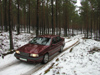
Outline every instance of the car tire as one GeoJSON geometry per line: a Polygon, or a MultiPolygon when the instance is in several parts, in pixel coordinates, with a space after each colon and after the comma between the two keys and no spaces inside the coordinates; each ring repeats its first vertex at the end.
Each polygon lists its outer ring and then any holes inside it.
{"type": "Polygon", "coordinates": [[[43,64],[44,64],[48,63],[49,59],[49,54],[47,52],[43,57],[42,65],[43,64]]]}
{"type": "Polygon", "coordinates": [[[61,52],[59,53],[63,52],[63,46],[61,46],[61,48],[59,52],[61,52]]]}

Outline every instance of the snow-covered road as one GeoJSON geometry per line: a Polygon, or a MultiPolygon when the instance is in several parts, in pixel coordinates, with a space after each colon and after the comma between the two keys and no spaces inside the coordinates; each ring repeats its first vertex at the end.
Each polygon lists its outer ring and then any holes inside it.
{"type": "MultiPolygon", "coordinates": [[[[48,63],[44,65],[39,63],[38,64],[32,63],[20,62],[22,61],[17,60],[14,56],[14,54],[12,54],[5,56],[5,58],[4,59],[0,58],[0,75],[30,75],[34,73],[34,72],[47,65],[48,65],[48,63]]],[[[64,40],[68,43],[65,44],[64,50],[67,49],[72,46],[76,44],[74,43],[77,43],[78,39],[72,39],[71,41],[67,40],[64,40]]],[[[60,54],[58,53],[56,54],[54,54],[51,58],[50,56],[50,61],[55,57],[60,54]]]]}

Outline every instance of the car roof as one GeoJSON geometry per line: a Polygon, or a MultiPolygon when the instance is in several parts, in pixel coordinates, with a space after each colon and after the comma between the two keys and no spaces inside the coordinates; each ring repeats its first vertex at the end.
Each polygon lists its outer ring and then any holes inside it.
{"type": "Polygon", "coordinates": [[[53,38],[58,36],[60,35],[40,35],[37,37],[42,37],[53,38]]]}

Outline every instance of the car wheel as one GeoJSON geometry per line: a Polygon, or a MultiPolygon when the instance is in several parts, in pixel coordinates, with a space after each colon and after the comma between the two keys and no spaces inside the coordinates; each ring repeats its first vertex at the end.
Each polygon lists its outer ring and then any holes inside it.
{"type": "Polygon", "coordinates": [[[63,50],[63,46],[61,46],[61,48],[59,52],[61,53],[63,50]]]}
{"type": "Polygon", "coordinates": [[[45,54],[43,58],[43,59],[42,63],[45,64],[49,61],[49,54],[45,54]]]}

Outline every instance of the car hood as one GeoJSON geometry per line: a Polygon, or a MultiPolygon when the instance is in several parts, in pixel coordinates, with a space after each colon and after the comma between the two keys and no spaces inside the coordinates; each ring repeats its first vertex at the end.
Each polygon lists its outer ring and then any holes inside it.
{"type": "Polygon", "coordinates": [[[31,44],[27,44],[23,46],[18,49],[19,51],[27,53],[36,53],[36,54],[47,48],[49,46],[39,45],[31,44]]]}

